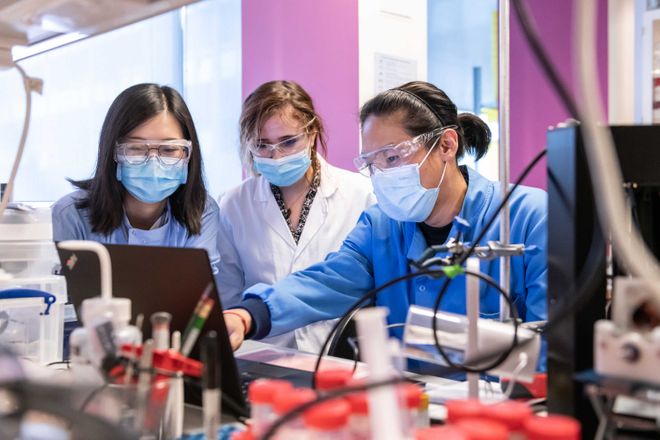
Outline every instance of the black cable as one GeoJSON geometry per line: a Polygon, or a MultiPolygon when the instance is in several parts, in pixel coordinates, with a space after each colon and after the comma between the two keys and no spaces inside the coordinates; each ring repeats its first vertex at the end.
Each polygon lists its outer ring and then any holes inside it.
{"type": "MultiPolygon", "coordinates": [[[[355,374],[358,365],[359,357],[359,345],[358,338],[349,337],[351,338],[347,338],[348,343],[353,350],[353,359],[354,363],[353,364],[352,373],[355,374]]],[[[395,328],[405,327],[406,323],[396,323],[394,324],[390,324],[385,327],[387,330],[395,328]]]]}
{"type": "Polygon", "coordinates": [[[499,216],[499,214],[514,192],[526,178],[531,171],[547,153],[547,149],[544,149],[540,152],[539,152],[523,171],[514,184],[507,192],[505,196],[495,212],[475,240],[473,240],[471,247],[459,262],[458,264],[462,266],[473,253],[475,249],[490,229],[499,216]]]}
{"type": "Polygon", "coordinates": [[[329,333],[320,350],[316,361],[312,377],[312,382],[311,387],[316,390],[316,376],[320,368],[323,356],[338,329],[352,314],[356,310],[367,300],[374,300],[378,293],[387,288],[402,281],[413,279],[420,276],[436,276],[440,278],[446,275],[442,270],[431,270],[425,269],[417,272],[409,273],[393,279],[386,283],[376,288],[371,290],[358,299],[344,314],[335,324],[329,333]]]}
{"type": "Polygon", "coordinates": [[[513,0],[514,9],[525,36],[537,60],[541,65],[543,71],[559,96],[562,103],[572,117],[579,120],[580,116],[577,105],[572,98],[568,88],[561,79],[542,44],[536,27],[531,16],[528,11],[523,0],[513,0]]]}
{"type": "MultiPolygon", "coordinates": [[[[509,308],[512,312],[513,316],[512,320],[514,331],[512,342],[508,349],[500,354],[491,364],[481,368],[470,367],[464,364],[463,365],[457,364],[451,360],[442,347],[437,334],[437,322],[436,315],[439,310],[441,302],[449,286],[454,278],[446,278],[440,291],[436,298],[433,308],[432,327],[433,338],[437,351],[446,363],[452,368],[469,373],[484,373],[497,367],[503,363],[518,345],[518,319],[517,310],[510,297],[498,283],[491,277],[485,274],[479,272],[475,272],[465,269],[464,271],[465,275],[476,277],[486,282],[497,290],[505,298],[509,308]]],[[[490,358],[493,354],[489,354],[486,356],[481,356],[490,358]]]]}
{"type": "MultiPolygon", "coordinates": [[[[600,270],[604,256],[604,247],[599,249],[599,244],[604,244],[602,238],[598,232],[599,228],[598,219],[594,216],[591,245],[584,264],[575,280],[563,298],[571,297],[572,301],[565,302],[563,307],[556,311],[552,319],[548,323],[544,329],[545,334],[551,333],[567,318],[583,308],[591,297],[598,290],[601,277],[600,270]]],[[[577,106],[571,97],[568,89],[557,73],[542,44],[537,30],[523,0],[513,0],[514,9],[518,20],[535,57],[541,66],[542,70],[559,96],[563,104],[573,118],[580,120],[581,116],[577,106]]]]}
{"type": "Polygon", "coordinates": [[[399,383],[406,382],[406,378],[398,377],[382,381],[355,385],[330,391],[323,395],[319,396],[315,399],[298,406],[276,419],[266,432],[263,435],[260,440],[270,440],[281,427],[288,422],[300,416],[307,410],[324,402],[338,398],[352,393],[359,392],[379,387],[395,385],[399,383]]]}

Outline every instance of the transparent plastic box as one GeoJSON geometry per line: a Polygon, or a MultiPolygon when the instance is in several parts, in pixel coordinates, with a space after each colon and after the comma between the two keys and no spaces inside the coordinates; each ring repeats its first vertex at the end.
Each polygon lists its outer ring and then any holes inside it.
{"type": "Polygon", "coordinates": [[[63,338],[63,324],[64,302],[58,300],[57,296],[46,292],[30,289],[9,289],[0,291],[0,344],[6,345],[18,355],[23,358],[42,364],[46,364],[62,360],[63,338]]]}

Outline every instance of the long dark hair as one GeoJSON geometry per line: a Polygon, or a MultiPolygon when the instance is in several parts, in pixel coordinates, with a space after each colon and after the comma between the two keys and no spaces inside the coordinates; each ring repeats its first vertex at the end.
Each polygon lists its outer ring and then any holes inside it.
{"type": "Polygon", "coordinates": [[[199,142],[191,114],[181,95],[171,87],[146,83],[132,86],[125,90],[114,100],[107,113],[100,133],[97,163],[94,175],[91,179],[71,182],[77,187],[87,191],[87,196],[75,205],[80,209],[88,209],[92,231],[108,235],[121,225],[124,214],[123,203],[126,192],[122,184],[116,178],[117,164],[113,158],[117,141],[123,138],[140,125],[164,111],[168,111],[179,123],[185,138],[191,141],[192,148],[188,169],[187,182],[179,187],[169,198],[172,214],[177,221],[186,227],[190,235],[200,234],[201,228],[201,218],[205,208],[207,194],[202,175],[203,166],[199,142]]]}
{"type": "Polygon", "coordinates": [[[360,121],[362,125],[370,115],[381,116],[389,116],[402,111],[404,129],[413,137],[433,130],[441,126],[456,125],[459,143],[457,154],[457,159],[463,156],[466,151],[478,160],[486,154],[491,140],[491,131],[485,122],[475,115],[468,113],[457,114],[457,108],[445,92],[430,83],[419,81],[413,81],[396,88],[382,92],[365,103],[362,107],[360,113],[360,121]]]}

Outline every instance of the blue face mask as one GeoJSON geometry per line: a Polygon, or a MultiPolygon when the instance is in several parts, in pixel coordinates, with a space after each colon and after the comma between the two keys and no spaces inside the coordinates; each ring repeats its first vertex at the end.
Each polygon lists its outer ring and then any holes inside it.
{"type": "Polygon", "coordinates": [[[117,180],[121,181],[123,185],[130,194],[139,200],[145,203],[156,203],[166,199],[175,192],[178,187],[186,182],[187,178],[187,163],[183,163],[168,167],[164,167],[159,163],[157,159],[152,157],[146,163],[138,165],[123,164],[119,163],[117,166],[117,180]]]}
{"type": "Polygon", "coordinates": [[[446,161],[438,186],[432,189],[427,189],[421,184],[420,167],[428,157],[431,150],[420,164],[410,164],[383,171],[376,172],[371,178],[378,204],[385,214],[396,221],[421,222],[428,218],[434,208],[439,192],[439,188],[444,179],[447,165],[446,161]]]}
{"type": "Polygon", "coordinates": [[[253,157],[255,169],[267,179],[272,184],[281,187],[289,186],[301,179],[311,164],[311,160],[307,149],[300,152],[277,159],[264,158],[258,157],[253,157]]]}

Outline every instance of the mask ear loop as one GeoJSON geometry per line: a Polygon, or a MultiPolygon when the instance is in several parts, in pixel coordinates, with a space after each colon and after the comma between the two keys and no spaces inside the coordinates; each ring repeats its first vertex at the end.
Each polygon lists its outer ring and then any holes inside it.
{"type": "MultiPolygon", "coordinates": [[[[417,166],[418,169],[420,169],[422,164],[424,163],[431,153],[439,141],[440,139],[439,137],[430,149],[424,158],[417,166]]],[[[439,182],[436,188],[437,189],[440,187],[444,180],[446,172],[447,164],[447,162],[444,162],[444,166],[442,174],[439,182]]]]}

